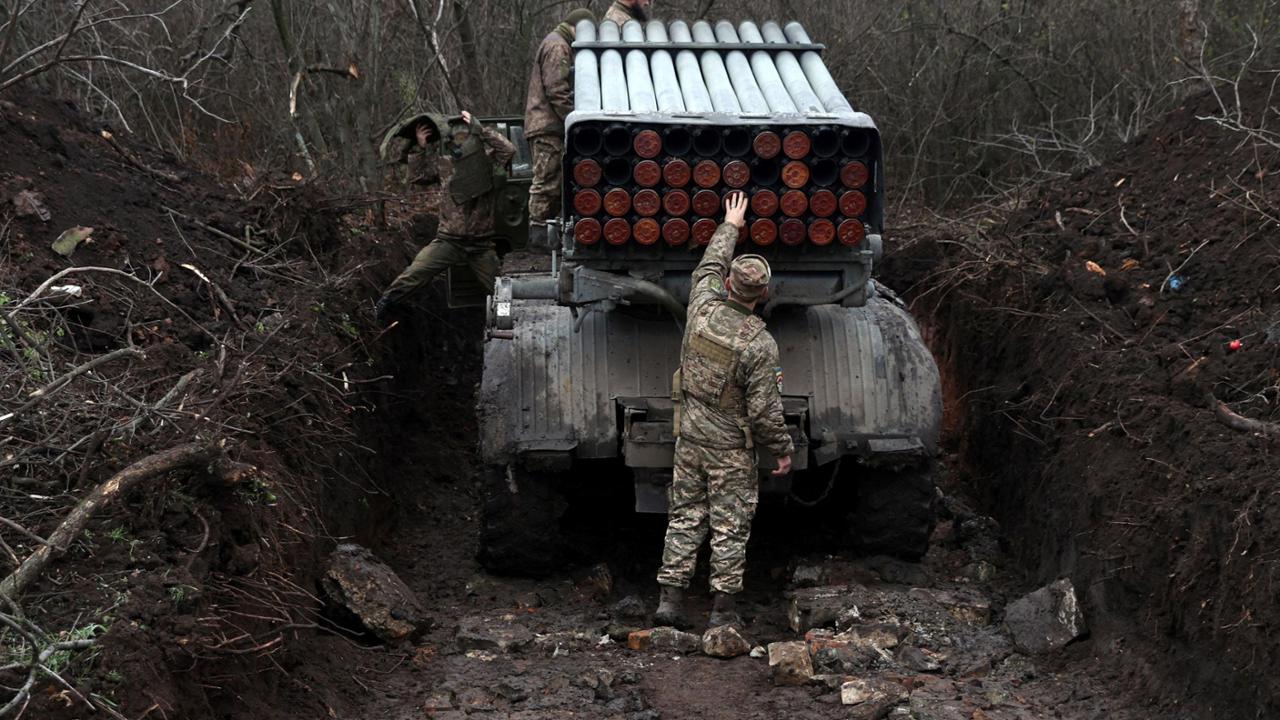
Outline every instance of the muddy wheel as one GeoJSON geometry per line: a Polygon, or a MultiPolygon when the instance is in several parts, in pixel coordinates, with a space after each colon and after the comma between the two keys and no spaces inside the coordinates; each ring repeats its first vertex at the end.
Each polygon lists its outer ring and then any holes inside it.
{"type": "Polygon", "coordinates": [[[936,493],[933,474],[933,464],[925,466],[894,471],[878,469],[866,470],[860,473],[856,483],[856,509],[848,516],[853,543],[859,551],[869,554],[884,554],[915,561],[926,554],[936,518],[936,493]]]}
{"type": "Polygon", "coordinates": [[[524,470],[519,467],[502,467],[488,468],[483,479],[484,503],[482,513],[478,560],[486,570],[495,574],[540,577],[554,572],[561,564],[564,549],[559,524],[567,505],[553,477],[524,470]]]}

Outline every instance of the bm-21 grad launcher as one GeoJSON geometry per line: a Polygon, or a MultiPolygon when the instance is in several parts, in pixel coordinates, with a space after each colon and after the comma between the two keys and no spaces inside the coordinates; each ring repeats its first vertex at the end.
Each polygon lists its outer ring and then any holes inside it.
{"type": "Polygon", "coordinates": [[[600,461],[621,461],[630,471],[638,512],[664,512],[673,463],[671,379],[679,359],[691,272],[722,216],[723,196],[739,189],[751,198],[740,250],[767,256],[774,270],[770,298],[760,309],[781,350],[784,415],[795,440],[794,477],[773,478],[774,459],[758,448],[763,493],[788,493],[794,500],[842,502],[850,541],[865,550],[917,557],[927,550],[935,496],[931,471],[941,424],[940,374],[913,320],[896,297],[871,278],[880,255],[885,192],[881,140],[873,120],[849,104],[822,60],[823,45],[814,44],[800,23],[652,22],[582,22],[575,28],[575,109],[566,120],[562,213],[550,226],[552,272],[500,277],[490,300],[480,399],[481,452],[490,474],[479,558],[493,571],[550,571],[557,560],[558,478],[585,465],[594,470],[587,481],[605,483],[612,475],[600,461]]]}

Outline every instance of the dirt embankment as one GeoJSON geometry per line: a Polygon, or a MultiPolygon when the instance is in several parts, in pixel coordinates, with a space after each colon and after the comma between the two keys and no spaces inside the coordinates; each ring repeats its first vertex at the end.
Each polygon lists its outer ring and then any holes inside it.
{"type": "MultiPolygon", "coordinates": [[[[1131,685],[1154,697],[1192,699],[1215,709],[1218,717],[1273,717],[1280,712],[1280,686],[1271,670],[1280,660],[1280,607],[1274,601],[1280,526],[1278,437],[1228,426],[1239,422],[1227,412],[1275,427],[1280,418],[1280,191],[1274,174],[1280,166],[1280,146],[1274,133],[1253,136],[1203,119],[1224,114],[1212,94],[1191,99],[1105,166],[1033,191],[1011,210],[983,211],[978,219],[903,239],[890,271],[913,280],[914,309],[944,329],[937,345],[959,401],[959,440],[973,490],[990,504],[1033,580],[1070,576],[1085,595],[1100,654],[1120,660],[1131,685]]],[[[1271,78],[1256,78],[1241,88],[1244,105],[1236,119],[1247,128],[1277,124],[1271,78]]]]}
{"type": "MultiPolygon", "coordinates": [[[[343,700],[326,680],[284,672],[323,652],[335,658],[359,645],[354,638],[317,632],[329,626],[314,582],[335,537],[369,535],[370,519],[388,504],[378,455],[359,439],[385,435],[367,408],[383,398],[369,392],[389,370],[373,360],[380,337],[371,326],[372,298],[406,257],[401,236],[356,229],[322,193],[289,180],[245,175],[232,187],[123,137],[110,137],[67,102],[12,96],[0,109],[0,248],[0,312],[12,313],[13,324],[0,325],[0,415],[15,412],[0,431],[0,515],[46,538],[86,492],[136,460],[182,443],[225,443],[227,461],[244,471],[233,485],[198,465],[147,479],[145,487],[108,506],[19,599],[42,644],[71,638],[96,640],[94,648],[58,657],[57,670],[95,705],[114,705],[128,717],[319,716],[343,700]],[[31,393],[77,366],[115,351],[120,359],[93,368],[33,405],[31,393]],[[53,241],[72,228],[91,228],[88,237],[59,255],[53,241]],[[60,279],[34,296],[41,283],[68,269],[60,279]]],[[[30,698],[29,717],[80,716],[85,703],[43,674],[30,698]]],[[[5,527],[6,573],[36,547],[28,535],[5,527]]],[[[8,658],[27,652],[24,637],[6,632],[0,650],[8,658]]],[[[6,686],[22,685],[26,669],[5,676],[6,686]]]]}

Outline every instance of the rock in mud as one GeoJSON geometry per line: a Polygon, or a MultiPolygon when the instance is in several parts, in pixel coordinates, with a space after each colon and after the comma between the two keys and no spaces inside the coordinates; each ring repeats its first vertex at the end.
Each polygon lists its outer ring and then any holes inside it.
{"type": "Polygon", "coordinates": [[[455,638],[459,648],[465,651],[469,650],[488,651],[504,653],[515,651],[528,645],[535,639],[533,633],[523,626],[502,618],[490,618],[475,616],[461,619],[455,638]]]}
{"type": "Polygon", "coordinates": [[[628,647],[633,650],[640,651],[654,650],[678,652],[684,654],[688,654],[699,651],[702,645],[702,638],[694,634],[681,631],[671,627],[659,627],[651,629],[637,631],[630,634],[627,641],[628,647]]]}
{"type": "Polygon", "coordinates": [[[808,684],[814,675],[811,658],[805,642],[799,641],[774,642],[768,645],[768,654],[771,680],[775,685],[796,686],[808,684]]]}
{"type": "Polygon", "coordinates": [[[1043,653],[1058,649],[1087,633],[1087,628],[1084,616],[1079,606],[1075,590],[1070,580],[1064,578],[1033,592],[1009,605],[1006,609],[1005,622],[1011,632],[1015,647],[1026,653],[1043,653]]]}
{"type": "Polygon", "coordinates": [[[750,652],[750,645],[734,627],[726,625],[708,629],[703,635],[701,640],[702,652],[708,656],[722,658],[730,658],[737,657],[750,652]]]}
{"type": "Polygon", "coordinates": [[[914,588],[909,593],[912,597],[933,602],[943,607],[956,619],[967,624],[980,626],[989,624],[991,620],[990,600],[976,590],[968,589],[942,590],[938,589],[914,588]]]}
{"type": "Polygon", "coordinates": [[[870,679],[855,679],[844,683],[841,687],[841,703],[852,707],[849,717],[861,720],[878,720],[887,716],[894,707],[909,699],[909,694],[899,685],[885,681],[870,679]]]}
{"type": "Polygon", "coordinates": [[[648,609],[644,601],[638,595],[628,595],[614,605],[610,611],[613,618],[618,619],[637,619],[646,617],[648,613],[648,609]]]}
{"type": "Polygon", "coordinates": [[[353,544],[342,544],[331,554],[328,568],[321,582],[330,599],[353,613],[367,629],[384,641],[396,641],[409,637],[426,624],[427,618],[415,594],[393,571],[366,548],[353,544]]]}
{"type": "Polygon", "coordinates": [[[927,673],[936,672],[941,669],[941,664],[934,656],[918,647],[908,646],[903,648],[898,652],[897,659],[903,666],[916,672],[927,673]]]}
{"type": "Polygon", "coordinates": [[[788,608],[788,620],[790,628],[795,632],[802,633],[814,628],[818,628],[834,624],[843,612],[856,605],[851,586],[839,585],[801,589],[794,592],[788,608]]]}
{"type": "Polygon", "coordinates": [[[867,567],[874,572],[886,583],[915,586],[930,585],[934,579],[926,568],[919,563],[914,563],[888,556],[874,556],[868,558],[864,561],[867,567]]]}
{"type": "Polygon", "coordinates": [[[884,649],[897,646],[907,630],[896,624],[883,623],[873,625],[859,626],[843,633],[836,634],[828,630],[813,630],[807,633],[805,641],[811,655],[816,672],[851,674],[861,672],[871,667],[882,658],[887,659],[891,657],[884,649]]]}

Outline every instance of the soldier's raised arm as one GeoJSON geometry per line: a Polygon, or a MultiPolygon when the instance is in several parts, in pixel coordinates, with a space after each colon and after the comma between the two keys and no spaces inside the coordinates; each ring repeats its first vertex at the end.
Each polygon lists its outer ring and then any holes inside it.
{"type": "Polygon", "coordinates": [[[414,132],[414,143],[407,159],[409,170],[409,183],[416,185],[427,185],[440,182],[440,177],[436,154],[430,152],[431,145],[439,140],[438,133],[434,125],[424,121],[419,123],[414,132]]]}
{"type": "Polygon", "coordinates": [[[516,150],[514,145],[504,136],[491,127],[485,126],[468,111],[463,110],[462,115],[464,121],[468,123],[473,134],[480,138],[486,147],[486,151],[493,162],[500,166],[504,166],[514,157],[516,150]]]}
{"type": "Polygon", "coordinates": [[[747,415],[754,441],[759,445],[765,446],[776,458],[783,459],[793,454],[795,450],[792,439],[785,425],[781,396],[782,371],[776,341],[767,333],[759,333],[744,352],[743,365],[747,375],[746,382],[747,415]]]}
{"type": "Polygon", "coordinates": [[[741,231],[745,224],[745,215],[748,202],[744,193],[734,191],[726,199],[726,216],[711,239],[701,259],[693,273],[688,312],[691,317],[700,305],[713,298],[721,296],[724,291],[724,279],[728,272],[741,231]]]}

